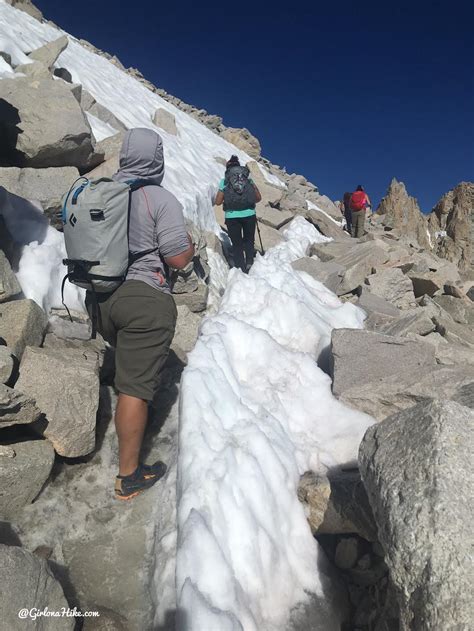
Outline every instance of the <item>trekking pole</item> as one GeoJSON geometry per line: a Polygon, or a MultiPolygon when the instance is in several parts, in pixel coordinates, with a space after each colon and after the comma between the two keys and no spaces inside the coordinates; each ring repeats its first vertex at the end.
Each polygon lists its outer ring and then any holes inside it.
{"type": "Polygon", "coordinates": [[[265,252],[263,246],[261,235],[259,227],[258,221],[257,219],[256,224],[257,230],[260,242],[261,249],[261,253],[263,257],[265,254],[265,252]]]}

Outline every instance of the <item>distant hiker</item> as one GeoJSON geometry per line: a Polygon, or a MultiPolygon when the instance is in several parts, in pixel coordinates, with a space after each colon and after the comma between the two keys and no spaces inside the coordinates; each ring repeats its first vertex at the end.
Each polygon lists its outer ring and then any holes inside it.
{"type": "Polygon", "coordinates": [[[116,479],[115,494],[119,499],[129,499],[151,486],[165,474],[166,466],[160,461],[148,466],[139,460],[148,414],[148,403],[153,400],[174,334],[177,312],[166,277],[166,267],[181,269],[187,266],[194,254],[194,247],[185,227],[182,206],[172,194],[161,186],[164,174],[164,157],[161,137],[153,130],[136,128],[125,133],[120,158],[120,168],[112,180],[86,181],[69,191],[64,204],[64,230],[71,281],[79,284],[78,277],[87,279],[92,290],[87,291],[86,305],[101,334],[115,349],[115,386],[119,394],[115,414],[115,423],[119,446],[119,474],[116,479]],[[111,274],[110,269],[125,243],[123,275],[111,274]],[[89,230],[89,239],[77,239],[83,230],[89,230]],[[91,267],[90,260],[95,258],[99,262],[102,256],[102,264],[91,267]],[[106,291],[111,284],[116,290],[104,292],[104,281],[106,291]]]}
{"type": "Polygon", "coordinates": [[[232,251],[234,266],[240,268],[244,273],[248,272],[253,263],[255,250],[254,246],[256,223],[256,215],[255,206],[261,199],[261,195],[258,189],[250,177],[249,169],[245,166],[241,166],[238,157],[233,155],[226,164],[225,178],[220,181],[219,188],[215,201],[216,206],[223,204],[225,215],[225,221],[229,237],[232,243],[232,251]]]}
{"type": "Polygon", "coordinates": [[[351,192],[345,192],[343,196],[343,200],[339,204],[341,212],[345,218],[346,222],[346,228],[347,232],[351,233],[352,223],[352,212],[350,204],[351,198],[351,192]]]}
{"type": "Polygon", "coordinates": [[[372,205],[367,194],[361,185],[358,185],[356,190],[351,194],[350,201],[351,217],[352,221],[351,232],[351,236],[356,238],[364,236],[365,226],[366,209],[372,205]]]}

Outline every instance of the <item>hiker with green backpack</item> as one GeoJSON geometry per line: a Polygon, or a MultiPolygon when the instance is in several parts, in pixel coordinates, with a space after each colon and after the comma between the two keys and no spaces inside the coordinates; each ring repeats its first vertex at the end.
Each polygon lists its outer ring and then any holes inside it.
{"type": "Polygon", "coordinates": [[[86,304],[94,326],[115,349],[115,385],[118,395],[115,418],[119,447],[119,471],[115,485],[116,498],[130,499],[151,486],[165,474],[166,466],[159,461],[149,465],[140,462],[139,458],[148,415],[148,404],[153,400],[174,334],[177,312],[167,279],[167,268],[182,269],[188,265],[194,254],[194,247],[185,227],[182,207],[174,195],[161,186],[164,174],[164,161],[162,139],[154,130],[136,128],[125,133],[120,158],[120,169],[111,179],[89,180],[82,178],[73,185],[64,200],[62,217],[67,255],[68,277],[71,282],[87,289],[86,304]]]}
{"type": "Polygon", "coordinates": [[[255,249],[255,232],[257,224],[255,206],[262,198],[258,189],[250,177],[249,169],[245,166],[241,166],[237,156],[232,155],[226,164],[225,177],[219,182],[219,189],[215,199],[215,205],[223,205],[225,213],[225,223],[232,246],[232,255],[235,267],[240,268],[244,273],[248,273],[254,261],[255,249]]]}

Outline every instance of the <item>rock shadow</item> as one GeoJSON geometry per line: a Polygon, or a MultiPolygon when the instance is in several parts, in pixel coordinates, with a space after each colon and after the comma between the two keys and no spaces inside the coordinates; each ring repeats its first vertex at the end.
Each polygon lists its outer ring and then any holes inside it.
{"type": "Polygon", "coordinates": [[[3,218],[3,222],[12,240],[16,246],[24,246],[36,241],[41,244],[45,240],[49,225],[49,220],[38,207],[28,200],[7,191],[4,187],[0,186],[0,214],[3,218]]]}
{"type": "Polygon", "coordinates": [[[167,610],[165,613],[165,619],[163,623],[159,625],[153,626],[153,631],[184,631],[188,628],[188,624],[189,618],[186,611],[183,609],[178,608],[178,609],[167,610]]]}
{"type": "Polygon", "coordinates": [[[186,364],[178,356],[173,350],[170,350],[163,372],[161,382],[153,401],[149,409],[149,420],[143,443],[141,460],[146,461],[154,445],[155,439],[159,434],[173,406],[177,401],[179,394],[179,385],[182,373],[186,364]]]}
{"type": "Polygon", "coordinates": [[[18,140],[18,136],[23,132],[18,126],[21,121],[18,109],[4,99],[0,99],[0,167],[22,166],[24,162],[24,158],[22,153],[16,149],[18,140]]]}

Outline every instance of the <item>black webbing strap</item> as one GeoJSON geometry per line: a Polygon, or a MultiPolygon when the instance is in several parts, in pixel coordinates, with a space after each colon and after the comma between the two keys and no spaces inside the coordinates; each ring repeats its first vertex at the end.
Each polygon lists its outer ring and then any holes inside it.
{"type": "Polygon", "coordinates": [[[70,274],[68,272],[64,277],[62,281],[61,288],[61,300],[63,305],[67,312],[71,322],[73,322],[73,320],[68,307],[67,306],[64,299],[64,291],[66,282],[69,278],[70,274]]]}
{"type": "Polygon", "coordinates": [[[141,258],[149,254],[158,250],[160,248],[156,247],[141,252],[135,253],[133,253],[129,252],[129,266],[131,265],[141,258]]]}

